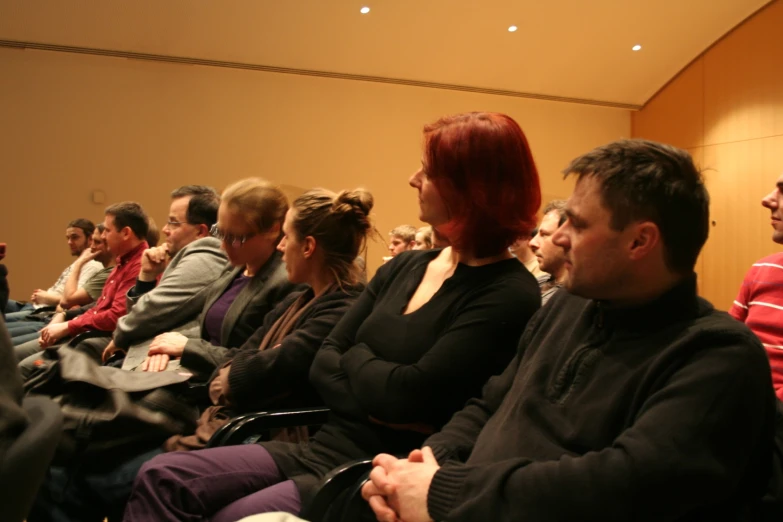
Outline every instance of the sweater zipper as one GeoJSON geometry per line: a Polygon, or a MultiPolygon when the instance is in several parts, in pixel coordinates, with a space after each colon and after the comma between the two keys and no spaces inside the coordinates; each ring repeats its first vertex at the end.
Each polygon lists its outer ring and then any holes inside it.
{"type": "MultiPolygon", "coordinates": [[[[598,342],[593,342],[575,352],[568,360],[562,374],[563,378],[558,380],[558,387],[554,398],[557,403],[562,404],[567,400],[574,388],[576,379],[580,369],[586,361],[593,357],[598,356],[599,352],[599,348],[602,344],[602,340],[598,342]]],[[[596,314],[595,325],[597,329],[602,330],[604,323],[604,310],[601,302],[596,302],[597,313],[596,314]]]]}

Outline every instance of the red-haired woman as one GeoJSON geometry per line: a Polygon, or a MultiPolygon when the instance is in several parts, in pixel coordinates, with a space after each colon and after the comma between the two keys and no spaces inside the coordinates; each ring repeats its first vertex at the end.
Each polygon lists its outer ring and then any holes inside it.
{"type": "Polygon", "coordinates": [[[420,446],[426,436],[441,428],[470,397],[477,396],[489,377],[502,371],[515,353],[522,330],[541,302],[535,278],[508,253],[507,246],[533,229],[540,200],[539,178],[525,136],[516,122],[503,114],[471,113],[445,118],[425,127],[423,165],[409,180],[418,193],[421,220],[430,224],[453,245],[445,249],[405,252],[381,267],[364,292],[331,333],[316,356],[310,371],[310,380],[332,411],[330,421],[306,444],[271,442],[162,455],[147,463],[139,473],[125,515],[125,522],[148,520],[190,520],[233,521],[255,513],[277,511],[296,513],[310,500],[320,479],[330,470],[352,460],[372,457],[379,453],[405,454],[420,446]]]}

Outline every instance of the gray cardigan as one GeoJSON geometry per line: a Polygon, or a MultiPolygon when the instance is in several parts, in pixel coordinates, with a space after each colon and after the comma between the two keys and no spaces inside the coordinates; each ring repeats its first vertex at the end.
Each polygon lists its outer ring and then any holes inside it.
{"type": "Polygon", "coordinates": [[[150,291],[141,295],[134,295],[134,290],[129,291],[126,299],[127,315],[120,318],[113,335],[115,346],[124,349],[160,334],[180,327],[196,320],[210,294],[214,282],[226,271],[226,255],[220,248],[220,241],[211,237],[205,237],[191,243],[181,250],[173,257],[157,285],[150,291]]]}
{"type": "Polygon", "coordinates": [[[208,378],[217,366],[225,360],[224,354],[227,348],[240,348],[254,332],[262,325],[264,316],[291,292],[302,288],[289,282],[282,255],[276,251],[240,292],[229,308],[224,318],[221,329],[220,346],[215,346],[205,339],[205,319],[210,308],[232,283],[236,277],[244,271],[244,266],[228,270],[213,286],[199,319],[202,338],[192,338],[187,341],[181,361],[182,366],[194,372],[196,379],[203,377],[208,378]]]}

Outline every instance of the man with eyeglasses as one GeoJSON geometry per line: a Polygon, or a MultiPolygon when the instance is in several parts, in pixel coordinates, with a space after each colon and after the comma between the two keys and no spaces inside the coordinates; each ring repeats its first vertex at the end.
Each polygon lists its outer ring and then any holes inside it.
{"type": "MultiPolygon", "coordinates": [[[[128,314],[119,320],[113,335],[113,339],[104,349],[102,358],[106,361],[119,351],[126,352],[133,346],[143,343],[133,353],[146,354],[146,343],[160,333],[175,331],[185,333],[198,328],[197,319],[204,305],[208,288],[226,268],[226,257],[220,246],[220,241],[210,235],[210,231],[216,222],[220,196],[213,188],[199,185],[187,185],[173,191],[168,220],[162,231],[166,238],[165,244],[146,250],[142,257],[141,269],[135,285],[127,294],[128,314]]],[[[130,359],[123,367],[130,370],[135,365],[130,359]]]]}

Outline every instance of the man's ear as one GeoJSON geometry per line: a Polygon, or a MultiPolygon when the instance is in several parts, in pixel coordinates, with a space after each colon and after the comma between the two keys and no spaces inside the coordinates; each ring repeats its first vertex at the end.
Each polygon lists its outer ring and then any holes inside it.
{"type": "Polygon", "coordinates": [[[205,224],[199,224],[197,227],[198,231],[197,234],[200,238],[207,237],[211,234],[209,234],[210,227],[209,227],[205,224]]]}
{"type": "Polygon", "coordinates": [[[632,232],[631,243],[629,249],[629,255],[632,260],[639,260],[649,255],[651,251],[657,247],[661,240],[660,230],[655,223],[648,221],[645,221],[632,225],[632,232]]]}

